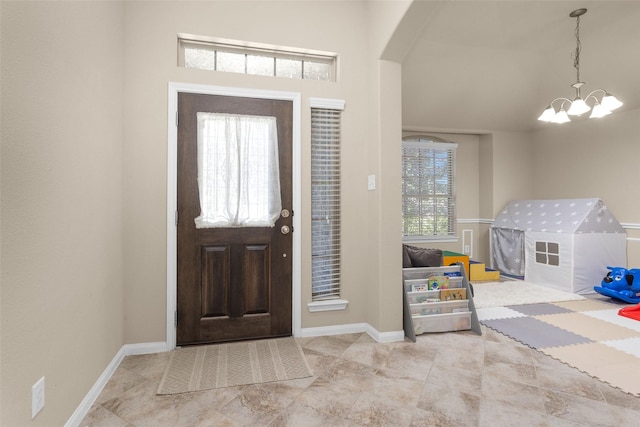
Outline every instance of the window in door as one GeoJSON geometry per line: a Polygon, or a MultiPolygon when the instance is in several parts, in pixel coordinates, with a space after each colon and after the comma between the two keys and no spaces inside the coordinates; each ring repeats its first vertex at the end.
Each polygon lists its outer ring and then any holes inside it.
{"type": "Polygon", "coordinates": [[[198,184],[201,213],[195,220],[196,228],[235,227],[273,227],[282,209],[281,202],[279,173],[276,117],[197,112],[198,136],[197,140],[198,184]]]}

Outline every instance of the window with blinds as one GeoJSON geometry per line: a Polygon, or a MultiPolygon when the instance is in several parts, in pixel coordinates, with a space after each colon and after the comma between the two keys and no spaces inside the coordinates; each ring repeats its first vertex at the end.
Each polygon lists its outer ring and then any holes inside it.
{"type": "Polygon", "coordinates": [[[341,120],[342,109],[324,108],[317,108],[311,107],[311,181],[312,247],[312,300],[317,301],[340,298],[341,266],[341,234],[340,211],[341,173],[340,158],[341,120]]]}
{"type": "Polygon", "coordinates": [[[403,240],[407,241],[424,240],[436,240],[440,238],[455,236],[456,209],[455,188],[455,153],[457,144],[444,141],[431,137],[418,137],[414,136],[403,138],[402,149],[402,212],[403,240]]]}

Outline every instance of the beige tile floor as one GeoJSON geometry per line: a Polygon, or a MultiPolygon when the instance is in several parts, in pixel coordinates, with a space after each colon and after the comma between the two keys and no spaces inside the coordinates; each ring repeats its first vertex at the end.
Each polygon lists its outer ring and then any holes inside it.
{"type": "MultiPolygon", "coordinates": [[[[204,426],[464,426],[636,426],[640,424],[640,398],[629,395],[483,326],[483,336],[467,332],[420,335],[416,343],[406,342],[378,344],[366,334],[356,334],[298,339],[315,376],[306,379],[229,388],[170,396],[155,395],[169,353],[126,357],[84,420],[81,426],[173,426],[195,427],[204,426]]],[[[638,371],[630,373],[640,378],[640,365],[638,371]]]]}

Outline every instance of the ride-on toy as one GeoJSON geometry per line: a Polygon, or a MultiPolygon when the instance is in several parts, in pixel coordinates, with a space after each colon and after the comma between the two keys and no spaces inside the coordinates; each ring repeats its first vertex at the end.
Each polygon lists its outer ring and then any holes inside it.
{"type": "Polygon", "coordinates": [[[640,303],[640,269],[628,269],[620,267],[606,267],[610,270],[601,282],[601,286],[594,286],[594,290],[600,294],[621,300],[630,303],[640,303]]]}
{"type": "Polygon", "coordinates": [[[640,304],[639,304],[635,306],[628,306],[619,310],[618,313],[621,316],[627,317],[635,320],[639,320],[640,322],[640,304]]]}

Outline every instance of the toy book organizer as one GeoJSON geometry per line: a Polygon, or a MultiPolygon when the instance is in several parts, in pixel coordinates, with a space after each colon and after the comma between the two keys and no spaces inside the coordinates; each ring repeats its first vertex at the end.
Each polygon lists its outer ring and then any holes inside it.
{"type": "Polygon", "coordinates": [[[481,336],[481,331],[465,269],[462,262],[452,266],[407,268],[403,268],[403,296],[404,302],[403,319],[405,336],[415,342],[416,336],[425,333],[430,333],[471,330],[481,336]]]}

